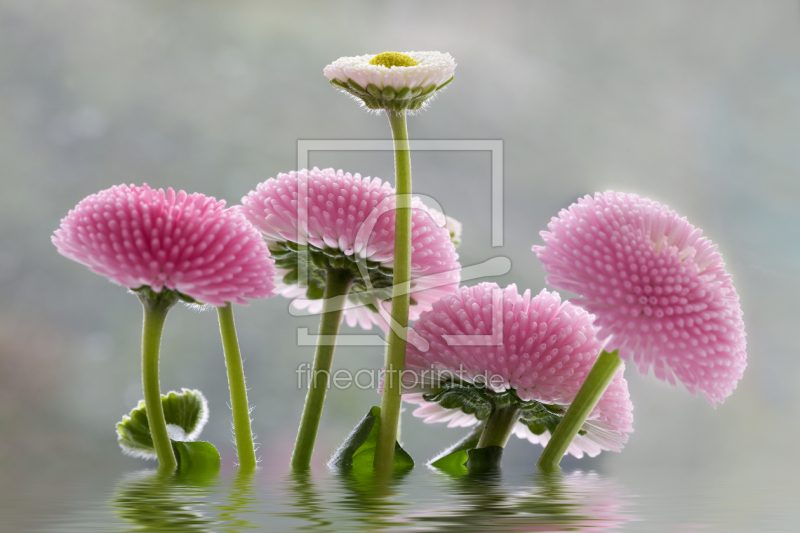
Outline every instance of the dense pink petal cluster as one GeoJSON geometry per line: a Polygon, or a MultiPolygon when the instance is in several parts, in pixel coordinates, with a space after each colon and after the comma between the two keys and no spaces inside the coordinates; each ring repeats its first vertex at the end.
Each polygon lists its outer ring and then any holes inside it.
{"type": "MultiPolygon", "coordinates": [[[[315,168],[279,175],[264,182],[242,199],[243,210],[249,221],[260,230],[269,245],[289,241],[322,249],[337,250],[347,256],[355,256],[392,268],[394,256],[395,193],[389,184],[377,179],[328,169],[320,170],[315,168]]],[[[409,319],[414,320],[437,299],[456,290],[460,279],[460,264],[444,220],[431,214],[418,198],[412,198],[412,207],[411,307],[409,319]]],[[[354,327],[357,323],[368,330],[374,322],[387,331],[386,318],[370,310],[363,305],[346,308],[345,314],[348,324],[354,327]]],[[[281,293],[295,300],[296,307],[307,307],[313,312],[321,312],[321,300],[303,300],[305,289],[296,285],[285,285],[280,281],[283,273],[279,270],[276,282],[281,293]]],[[[379,302],[374,304],[388,310],[389,302],[379,302]]]]}
{"type": "Polygon", "coordinates": [[[674,384],[677,377],[693,394],[699,389],[712,404],[728,396],[742,376],[746,363],[746,344],[742,314],[738,298],[717,248],[693,226],[667,207],[646,198],[609,191],[580,199],[552,220],[542,235],[545,245],[532,247],[548,274],[547,282],[554,287],[576,293],[582,297],[574,302],[597,316],[600,337],[608,340],[606,350],[619,349],[623,360],[632,356],[640,372],[646,374],[652,366],[655,376],[674,384]]]}
{"type": "MultiPolygon", "coordinates": [[[[576,395],[602,348],[590,315],[582,309],[560,299],[559,294],[545,291],[533,297],[528,289],[520,296],[515,285],[502,289],[490,282],[463,288],[433,304],[432,310],[421,315],[411,334],[424,337],[430,348],[423,352],[410,341],[407,349],[404,400],[421,405],[413,414],[430,422],[448,422],[450,426],[470,426],[479,422],[473,415],[425,401],[419,390],[435,388],[444,376],[454,373],[463,381],[486,386],[498,392],[513,389],[522,401],[536,401],[549,405],[569,406],[576,395]]],[[[597,455],[601,450],[619,451],[632,430],[632,407],[622,367],[617,373],[584,425],[587,434],[575,437],[568,451],[577,457],[597,455]]],[[[544,445],[550,438],[549,432],[536,436],[521,422],[513,429],[517,436],[544,445]]]]}
{"type": "Polygon", "coordinates": [[[134,289],[147,286],[157,293],[166,288],[187,295],[201,303],[222,306],[229,302],[246,304],[245,298],[264,298],[273,294],[275,269],[267,247],[260,235],[237,209],[225,209],[225,202],[196,193],[155,190],[145,184],[141,187],[122,185],[116,186],[85,198],[62,220],[52,239],[60,254],[89,267],[92,271],[105,276],[115,283],[134,289]]]}

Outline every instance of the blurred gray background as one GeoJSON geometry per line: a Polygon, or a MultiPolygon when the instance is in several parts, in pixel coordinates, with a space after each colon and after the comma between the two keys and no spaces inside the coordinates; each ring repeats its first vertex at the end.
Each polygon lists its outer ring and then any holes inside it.
{"type": "MultiPolygon", "coordinates": [[[[296,167],[298,139],[388,139],[386,117],[369,114],[330,87],[321,69],[338,57],[391,50],[437,50],[452,53],[458,64],[454,82],[425,112],[408,120],[412,139],[501,139],[504,143],[504,247],[491,247],[489,152],[412,153],[415,192],[430,195],[465,226],[460,258],[468,266],[502,254],[512,260],[512,272],[494,281],[540,291],[545,274],[530,249],[551,217],[581,196],[610,188],[650,196],[686,216],[720,247],[741,298],[748,337],[748,369],[733,396],[715,410],[703,399],[629,370],[627,375],[635,408],[635,430],[625,451],[572,465],[609,471],[627,480],[661,468],[709,471],[709,491],[734,483],[756,483],[765,472],[797,473],[800,405],[800,359],[796,343],[800,294],[800,10],[796,1],[635,2],[358,2],[318,3],[1,0],[0,5],[0,474],[0,484],[39,483],[44,486],[89,464],[86,475],[142,468],[143,462],[122,456],[115,441],[114,424],[141,399],[140,362],[141,306],[133,295],[57,254],[49,238],[63,216],[85,196],[123,182],[204,192],[235,204],[259,182],[296,167]]],[[[289,316],[288,300],[278,297],[234,309],[264,465],[281,469],[289,459],[304,395],[296,386],[295,367],[313,358],[313,347],[297,345],[296,327],[317,328],[316,319],[289,316]]],[[[215,312],[197,313],[182,307],[171,311],[163,339],[162,389],[201,388],[210,400],[211,418],[203,436],[221,449],[226,465],[234,462],[224,365],[215,312]]],[[[371,405],[380,403],[378,393],[354,389],[329,393],[315,459],[318,468],[371,405]]],[[[391,152],[313,152],[310,164],[394,180],[391,152]]],[[[426,427],[406,411],[401,432],[407,448],[421,463],[465,432],[440,425],[426,427]]],[[[333,369],[377,368],[382,365],[382,348],[338,348],[333,369]]],[[[505,467],[531,469],[541,449],[512,438],[505,467]]]]}

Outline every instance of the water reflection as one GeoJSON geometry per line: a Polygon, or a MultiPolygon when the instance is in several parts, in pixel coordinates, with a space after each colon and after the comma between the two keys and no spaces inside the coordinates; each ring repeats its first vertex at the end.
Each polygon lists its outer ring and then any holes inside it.
{"type": "Polygon", "coordinates": [[[217,476],[190,477],[160,473],[156,471],[142,471],[124,477],[115,489],[111,505],[116,515],[126,521],[131,526],[127,531],[178,532],[210,532],[216,521],[208,516],[207,503],[207,496],[216,486],[217,476]]]}
{"type": "Polygon", "coordinates": [[[523,486],[511,487],[505,485],[499,472],[492,473],[470,474],[455,479],[450,476],[442,476],[440,485],[443,490],[449,493],[449,501],[462,502],[415,519],[426,523],[432,531],[464,531],[465,527],[482,531],[584,531],[597,528],[612,529],[633,519],[622,512],[625,502],[623,495],[617,486],[594,473],[575,472],[570,474],[555,473],[531,475],[523,486]]]}
{"type": "Polygon", "coordinates": [[[311,473],[307,471],[290,472],[283,481],[283,487],[286,494],[290,497],[288,504],[292,511],[279,514],[282,516],[300,519],[304,524],[296,528],[296,531],[314,531],[319,532],[336,531],[332,521],[327,518],[329,513],[320,495],[322,491],[314,484],[311,473]]]}
{"type": "Polygon", "coordinates": [[[258,499],[255,494],[257,478],[255,470],[242,470],[237,472],[232,480],[223,504],[218,506],[220,520],[225,522],[226,526],[221,530],[233,533],[249,529],[259,529],[258,525],[245,518],[245,516],[254,518],[258,510],[258,499]]]}
{"type": "Polygon", "coordinates": [[[347,472],[333,472],[332,477],[316,483],[308,473],[292,473],[284,479],[284,491],[293,496],[289,504],[293,511],[280,515],[303,519],[297,531],[399,531],[423,529],[429,531],[578,531],[615,529],[634,519],[623,511],[628,498],[618,486],[595,473],[533,474],[510,485],[498,470],[490,473],[447,476],[430,473],[419,473],[407,479],[396,478],[387,483],[374,478],[347,472]]]}
{"type": "Polygon", "coordinates": [[[514,481],[507,480],[502,471],[454,476],[428,471],[420,471],[383,481],[373,476],[337,470],[315,478],[310,472],[295,472],[276,477],[270,475],[257,477],[256,472],[236,473],[229,483],[222,484],[217,476],[202,478],[184,478],[147,471],[127,476],[116,486],[111,504],[115,516],[124,520],[124,528],[110,527],[106,530],[143,531],[220,531],[237,532],[257,529],[330,533],[342,531],[405,531],[418,530],[447,532],[482,531],[562,531],[613,530],[634,519],[624,510],[629,498],[617,484],[595,473],[558,473],[521,476],[506,472],[514,481]]]}
{"type": "Polygon", "coordinates": [[[356,473],[352,471],[343,470],[332,472],[340,490],[336,493],[341,495],[341,499],[335,503],[343,510],[353,512],[356,521],[353,530],[370,531],[380,531],[392,528],[397,528],[400,523],[406,520],[401,514],[410,507],[414,508],[414,501],[404,492],[405,486],[405,479],[408,475],[408,471],[394,474],[391,478],[386,478],[370,473],[356,473]]]}

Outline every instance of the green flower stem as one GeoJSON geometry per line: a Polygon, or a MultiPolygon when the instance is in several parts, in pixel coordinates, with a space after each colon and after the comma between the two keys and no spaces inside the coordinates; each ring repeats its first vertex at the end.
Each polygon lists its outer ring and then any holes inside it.
{"type": "Polygon", "coordinates": [[[159,378],[159,361],[161,337],[168,310],[176,303],[174,299],[158,297],[153,298],[142,296],[141,300],[144,308],[144,315],[142,345],[142,372],[143,388],[147,419],[159,464],[159,470],[163,472],[172,472],[176,470],[178,465],[168,433],[161,398],[159,378]]]}
{"type": "Polygon", "coordinates": [[[509,439],[515,425],[520,418],[521,410],[516,405],[512,404],[504,407],[494,407],[486,422],[483,432],[482,432],[476,448],[484,448],[492,446],[497,446],[504,448],[509,439]]]}
{"type": "Polygon", "coordinates": [[[391,310],[392,319],[386,356],[384,389],[381,406],[381,424],[374,459],[374,466],[379,473],[390,473],[393,462],[401,404],[401,396],[402,388],[401,377],[405,367],[406,343],[406,330],[408,323],[410,292],[411,228],[411,165],[405,111],[395,112],[386,109],[394,139],[396,178],[396,202],[393,283],[393,292],[391,310]]]}
{"type": "Polygon", "coordinates": [[[347,270],[330,269],[327,273],[318,342],[310,381],[295,446],[291,460],[292,469],[309,469],[327,390],[335,347],[346,299],[352,283],[352,274],[347,270]]]}
{"type": "Polygon", "coordinates": [[[221,335],[229,384],[235,438],[240,470],[251,470],[256,468],[257,463],[252,433],[249,407],[242,360],[236,332],[232,308],[230,302],[224,307],[217,307],[221,335]]]}
{"type": "Polygon", "coordinates": [[[556,469],[570,444],[605,391],[621,364],[617,349],[611,353],[604,351],[599,355],[576,397],[559,423],[551,438],[537,462],[537,466],[542,470],[546,471],[556,469]]]}

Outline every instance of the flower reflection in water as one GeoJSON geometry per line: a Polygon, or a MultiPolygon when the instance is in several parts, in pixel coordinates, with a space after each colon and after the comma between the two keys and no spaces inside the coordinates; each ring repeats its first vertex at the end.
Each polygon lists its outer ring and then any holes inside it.
{"type": "Polygon", "coordinates": [[[396,479],[390,484],[350,472],[334,472],[334,477],[315,484],[309,473],[294,473],[285,478],[284,489],[294,496],[289,504],[293,511],[280,516],[301,519],[303,524],[295,527],[297,531],[331,532],[336,531],[451,531],[461,533],[465,531],[565,531],[614,530],[635,519],[624,508],[630,499],[619,486],[595,473],[537,474],[524,478],[521,483],[510,484],[496,471],[489,473],[455,477],[448,476],[426,483],[421,493],[413,488],[419,480],[413,475],[406,479],[396,479]],[[329,486],[332,480],[338,487],[329,486]]]}
{"type": "Polygon", "coordinates": [[[340,486],[338,493],[343,498],[334,504],[343,510],[355,512],[357,521],[353,526],[353,530],[364,531],[403,530],[399,527],[405,521],[405,517],[401,513],[414,505],[409,502],[408,487],[403,481],[408,475],[408,471],[401,473],[394,473],[391,477],[387,478],[372,472],[365,472],[357,473],[350,471],[337,471],[334,475],[340,486]]]}
{"type": "Polygon", "coordinates": [[[478,531],[614,531],[635,519],[628,508],[631,497],[616,483],[596,473],[571,472],[516,476],[513,472],[496,470],[488,473],[456,476],[427,471],[417,471],[382,482],[372,474],[338,471],[315,475],[309,471],[275,475],[269,472],[238,473],[227,482],[215,476],[190,479],[147,471],[125,477],[117,486],[110,506],[117,518],[124,519],[123,528],[116,524],[103,530],[123,531],[239,532],[252,530],[332,533],[358,531],[435,531],[460,533],[478,531]]]}
{"type": "Polygon", "coordinates": [[[244,517],[248,515],[255,518],[254,514],[258,512],[259,501],[255,494],[257,480],[255,470],[247,470],[243,469],[237,471],[231,483],[223,504],[217,507],[219,519],[225,523],[227,527],[221,529],[221,531],[237,532],[249,529],[258,529],[259,526],[244,517]]]}
{"type": "Polygon", "coordinates": [[[147,470],[128,475],[117,485],[111,505],[119,517],[133,525],[128,531],[141,531],[164,532],[176,531],[185,532],[204,532],[216,531],[217,521],[208,514],[208,496],[216,492],[217,478],[216,472],[211,476],[191,477],[159,473],[153,470],[147,470]]]}
{"type": "Polygon", "coordinates": [[[413,517],[414,522],[427,524],[431,531],[463,531],[467,528],[476,531],[586,531],[595,529],[612,530],[635,519],[623,511],[627,497],[617,485],[595,473],[576,472],[565,474],[559,472],[534,474],[529,479],[528,487],[510,486],[504,483],[498,472],[477,474],[468,474],[456,480],[448,476],[440,486],[451,493],[447,499],[464,502],[461,506],[413,517]]]}
{"type": "Polygon", "coordinates": [[[311,472],[300,470],[291,472],[285,477],[283,487],[286,494],[290,496],[288,506],[292,509],[290,512],[280,513],[280,516],[301,519],[305,524],[297,527],[295,531],[315,531],[324,532],[337,530],[336,526],[330,518],[330,513],[320,494],[320,489],[314,484],[311,472]]]}

